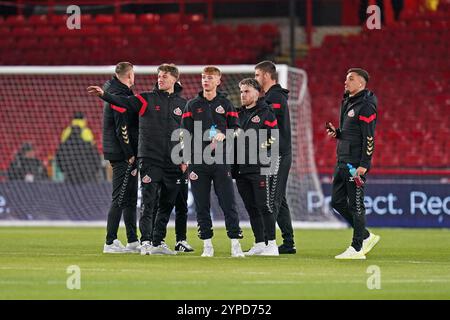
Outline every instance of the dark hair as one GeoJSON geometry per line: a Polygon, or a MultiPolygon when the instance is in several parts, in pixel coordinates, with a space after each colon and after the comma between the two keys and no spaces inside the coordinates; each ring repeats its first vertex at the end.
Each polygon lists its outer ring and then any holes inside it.
{"type": "Polygon", "coordinates": [[[243,85],[247,85],[252,87],[258,91],[259,92],[263,91],[262,90],[261,86],[258,82],[258,81],[253,78],[245,78],[239,82],[239,87],[243,85]]]}
{"type": "Polygon", "coordinates": [[[30,143],[32,142],[24,142],[21,147],[19,153],[21,154],[25,154],[25,153],[34,149],[32,144],[30,143]]]}
{"type": "Polygon", "coordinates": [[[76,113],[75,111],[73,118],[76,119],[84,119],[85,117],[83,113],[79,111],[77,111],[76,113]]]}
{"type": "Polygon", "coordinates": [[[120,76],[122,76],[128,73],[133,67],[133,65],[129,62],[120,62],[116,65],[115,72],[116,74],[120,76]]]}
{"type": "Polygon", "coordinates": [[[175,64],[171,64],[165,63],[159,66],[157,70],[158,72],[163,71],[161,72],[166,72],[170,74],[178,80],[179,78],[179,71],[175,64]]]}
{"type": "Polygon", "coordinates": [[[347,71],[347,75],[353,72],[357,74],[366,80],[366,85],[368,83],[370,78],[369,73],[365,70],[361,68],[351,68],[347,71]]]}
{"type": "Polygon", "coordinates": [[[272,80],[277,80],[277,78],[276,65],[271,61],[266,60],[259,63],[255,66],[255,70],[257,69],[270,74],[272,80]]]}

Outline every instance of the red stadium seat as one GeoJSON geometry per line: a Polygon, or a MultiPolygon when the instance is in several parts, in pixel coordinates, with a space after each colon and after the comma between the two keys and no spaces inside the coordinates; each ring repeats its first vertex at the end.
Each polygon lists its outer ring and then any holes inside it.
{"type": "Polygon", "coordinates": [[[95,23],[98,25],[102,25],[111,24],[111,26],[114,22],[114,17],[113,15],[103,14],[97,14],[99,15],[95,16],[95,23]]]}
{"type": "Polygon", "coordinates": [[[136,22],[136,15],[134,14],[128,14],[122,13],[124,14],[120,14],[115,17],[114,21],[116,24],[127,25],[134,25],[136,22]]]}
{"type": "Polygon", "coordinates": [[[190,25],[200,25],[204,24],[204,16],[200,14],[186,14],[184,17],[184,23],[186,23],[190,25]]]}
{"type": "Polygon", "coordinates": [[[128,36],[140,36],[144,34],[144,30],[142,26],[136,25],[131,25],[129,26],[124,26],[124,34],[128,36]]]}
{"type": "Polygon", "coordinates": [[[47,15],[31,15],[28,20],[28,23],[34,26],[41,26],[46,25],[49,23],[47,15]]]}
{"type": "Polygon", "coordinates": [[[138,21],[139,25],[152,25],[157,24],[160,20],[160,16],[161,15],[148,13],[149,14],[142,14],[138,16],[138,21]]]}
{"type": "Polygon", "coordinates": [[[120,26],[114,25],[107,25],[103,27],[102,27],[101,31],[102,35],[106,36],[107,37],[112,36],[116,36],[121,34],[122,33],[121,28],[120,26]]]}
{"type": "Polygon", "coordinates": [[[17,26],[23,26],[26,24],[26,20],[24,16],[22,15],[10,15],[12,16],[8,16],[5,20],[5,24],[12,27],[17,26]]]}
{"type": "Polygon", "coordinates": [[[262,24],[259,29],[260,33],[268,37],[277,38],[279,35],[279,29],[276,24],[265,23],[267,24],[262,24]]]}
{"type": "Polygon", "coordinates": [[[170,14],[165,14],[161,16],[160,22],[164,24],[178,24],[182,23],[181,15],[178,13],[168,13],[170,14]]]}
{"type": "Polygon", "coordinates": [[[195,37],[202,38],[209,36],[212,36],[213,28],[209,25],[194,25],[196,26],[191,26],[190,31],[191,35],[195,37]]]}
{"type": "Polygon", "coordinates": [[[57,27],[60,26],[66,26],[67,24],[67,16],[65,15],[52,15],[48,17],[48,20],[51,25],[52,24],[57,27]]]}
{"type": "Polygon", "coordinates": [[[34,48],[38,46],[38,42],[36,38],[30,38],[26,37],[28,38],[23,38],[18,41],[16,45],[18,49],[27,49],[34,48]]]}
{"type": "Polygon", "coordinates": [[[47,37],[54,36],[56,32],[56,30],[51,26],[42,26],[37,28],[36,27],[35,35],[42,37],[47,37]]]}
{"type": "Polygon", "coordinates": [[[11,34],[14,37],[29,37],[33,36],[34,32],[34,29],[29,27],[23,27],[15,26],[17,27],[13,27],[11,34]]]}

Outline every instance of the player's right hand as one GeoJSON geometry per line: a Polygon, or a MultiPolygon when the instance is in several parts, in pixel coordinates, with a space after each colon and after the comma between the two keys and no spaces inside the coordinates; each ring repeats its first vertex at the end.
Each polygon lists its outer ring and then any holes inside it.
{"type": "Polygon", "coordinates": [[[224,141],[226,137],[223,133],[219,132],[220,133],[217,133],[213,139],[213,142],[220,142],[224,141]]]}
{"type": "Polygon", "coordinates": [[[95,86],[89,86],[87,89],[87,90],[90,95],[99,96],[99,97],[103,96],[104,92],[101,87],[95,86]]]}
{"type": "Polygon", "coordinates": [[[328,122],[326,130],[328,135],[329,136],[330,136],[334,138],[336,137],[336,129],[332,123],[330,122],[328,122]]]}
{"type": "Polygon", "coordinates": [[[132,156],[129,160],[128,158],[128,163],[131,164],[133,164],[135,161],[135,156],[132,156]]]}

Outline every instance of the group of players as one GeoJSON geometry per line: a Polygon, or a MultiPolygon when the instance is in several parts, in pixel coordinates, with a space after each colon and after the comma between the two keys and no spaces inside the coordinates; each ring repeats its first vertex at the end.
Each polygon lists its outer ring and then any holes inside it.
{"type": "Polygon", "coordinates": [[[158,67],[158,79],[153,90],[135,95],[131,89],[134,84],[134,72],[132,63],[122,62],[117,64],[114,77],[102,87],[88,86],[88,92],[104,100],[103,145],[105,159],[110,161],[113,172],[112,203],[108,214],[106,242],[103,253],[139,252],[143,255],[154,254],[174,255],[177,251],[190,252],[194,250],[186,241],[188,181],[194,198],[199,237],[204,241],[202,257],[214,257],[212,218],[210,214],[210,194],[212,181],[221,208],[224,214],[227,234],[231,241],[231,257],[240,257],[256,255],[273,256],[296,253],[291,217],[286,198],[286,186],[292,159],[291,152],[291,133],[288,103],[288,91],[277,83],[276,65],[268,60],[255,65],[255,77],[243,79],[239,83],[241,106],[237,111],[225,93],[218,90],[222,75],[220,69],[214,66],[204,66],[201,76],[202,91],[194,98],[188,101],[182,95],[179,70],[174,64],[163,64],[158,67]],[[246,139],[244,145],[246,156],[243,161],[231,165],[225,160],[226,153],[214,152],[220,149],[229,150],[225,145],[237,143],[235,138],[250,129],[269,132],[264,142],[258,138],[257,145],[269,150],[276,145],[278,151],[273,153],[271,161],[276,163],[276,170],[270,175],[262,174],[262,168],[267,165],[259,161],[255,162],[248,159],[251,147],[246,139]],[[243,238],[234,195],[233,178],[247,210],[255,240],[254,245],[244,253],[238,240],[243,238]],[[175,222],[176,242],[174,250],[170,249],[164,241],[171,212],[175,208],[176,216],[175,222]],[[139,225],[141,236],[138,241],[136,223],[136,211],[138,176],[141,180],[142,204],[139,225]],[[124,247],[117,238],[118,228],[123,213],[128,243],[124,247]],[[178,144],[182,146],[183,161],[175,163],[172,158],[172,152],[178,144]],[[282,233],[283,244],[277,247],[275,233],[277,221],[282,233]],[[212,163],[204,158],[204,152],[207,148],[216,159],[212,163]],[[202,134],[200,140],[201,148],[189,147],[197,142],[195,134],[202,134]],[[181,130],[180,139],[173,139],[173,134],[181,130]],[[225,133],[231,131],[235,133],[231,137],[225,133]],[[200,133],[195,130],[200,123],[200,133]],[[211,139],[202,139],[206,135],[211,139]]]}

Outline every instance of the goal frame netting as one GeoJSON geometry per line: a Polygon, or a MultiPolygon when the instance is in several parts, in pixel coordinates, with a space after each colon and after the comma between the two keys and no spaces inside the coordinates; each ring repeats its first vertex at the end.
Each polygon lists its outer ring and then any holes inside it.
{"type": "MultiPolygon", "coordinates": [[[[312,117],[308,87],[308,77],[304,70],[281,64],[277,65],[278,83],[283,87],[289,89],[296,94],[290,95],[289,101],[291,116],[293,152],[293,167],[288,184],[288,201],[292,210],[301,203],[306,207],[307,196],[295,180],[302,179],[307,180],[308,188],[315,191],[315,195],[323,198],[323,194],[315,163],[312,127],[312,117]],[[301,150],[296,150],[298,142],[301,137],[301,150]],[[298,110],[299,106],[304,109],[298,110]]],[[[0,77],[11,75],[95,75],[105,75],[105,82],[114,72],[115,66],[0,66],[0,77]]],[[[305,215],[306,219],[296,219],[298,213],[292,212],[294,227],[315,228],[338,228],[344,225],[326,210],[322,208],[315,213],[319,218],[309,218],[305,215]]],[[[69,220],[59,221],[44,220],[36,221],[15,221],[0,219],[0,225],[41,225],[82,226],[94,226],[103,225],[105,221],[73,221],[69,220]]],[[[223,75],[231,75],[235,74],[251,76],[254,74],[254,65],[217,65],[223,75]]],[[[143,75],[156,75],[158,66],[151,66],[135,65],[136,79],[143,75]]],[[[178,65],[182,80],[184,74],[200,74],[204,66],[196,65],[178,65]]],[[[102,85],[98,83],[86,83],[86,87],[90,85],[102,85]]],[[[217,225],[224,224],[219,221],[217,225]]],[[[195,225],[191,220],[190,225],[195,225]]],[[[243,223],[245,227],[249,223],[243,223]]],[[[235,197],[239,198],[237,192],[235,197]]]]}

